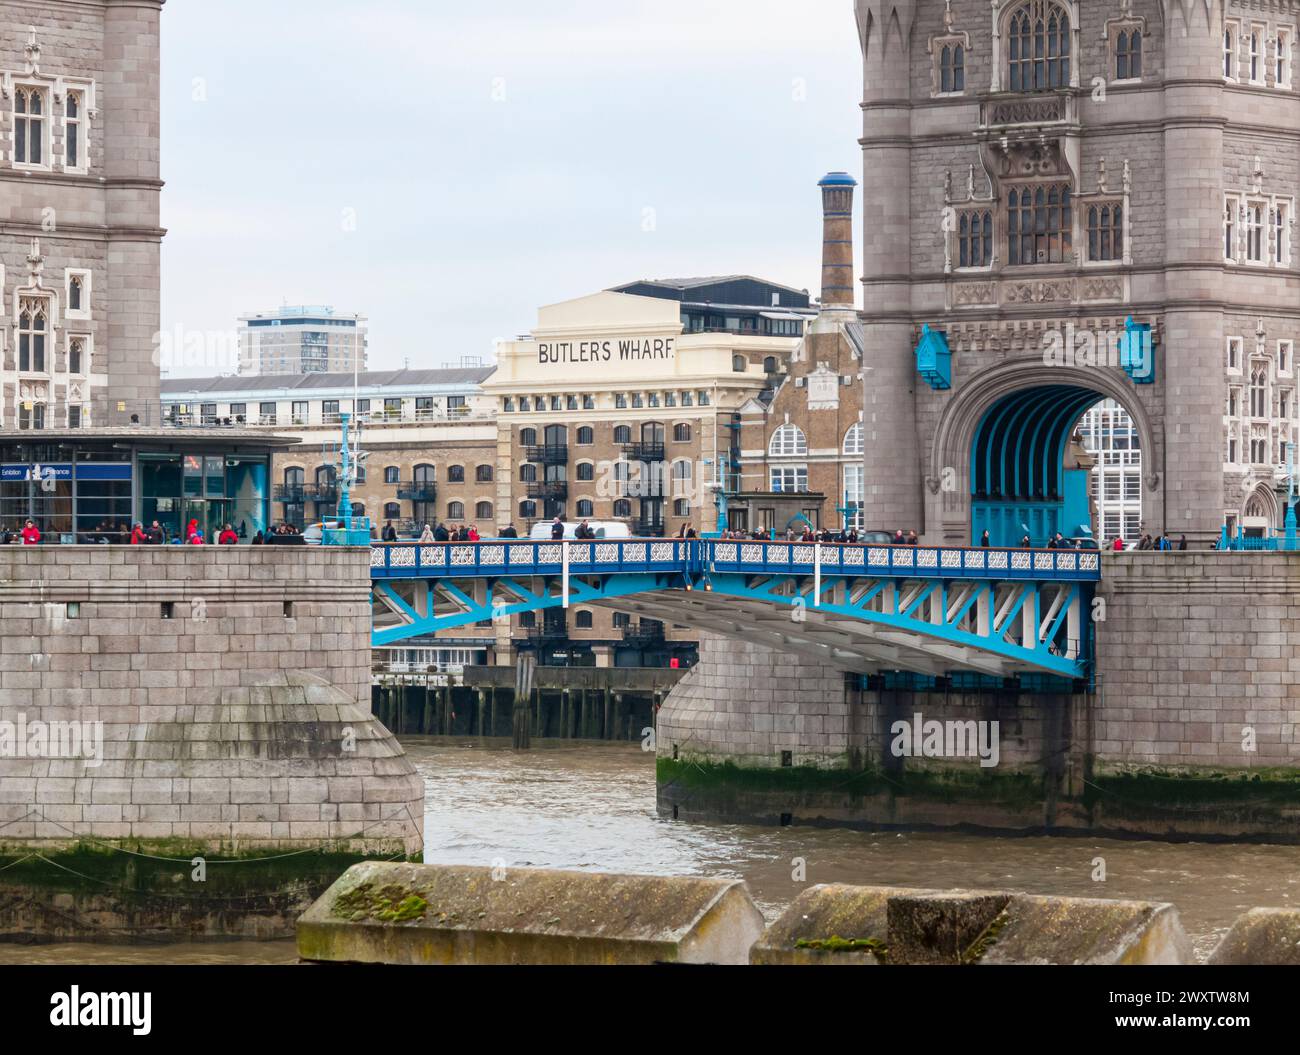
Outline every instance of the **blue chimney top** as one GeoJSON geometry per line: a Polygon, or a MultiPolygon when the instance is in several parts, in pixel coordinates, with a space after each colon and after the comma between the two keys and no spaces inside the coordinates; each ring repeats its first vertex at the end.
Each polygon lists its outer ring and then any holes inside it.
{"type": "Polygon", "coordinates": [[[821,187],[834,186],[840,186],[857,187],[857,182],[848,172],[829,172],[817,185],[821,187]]]}

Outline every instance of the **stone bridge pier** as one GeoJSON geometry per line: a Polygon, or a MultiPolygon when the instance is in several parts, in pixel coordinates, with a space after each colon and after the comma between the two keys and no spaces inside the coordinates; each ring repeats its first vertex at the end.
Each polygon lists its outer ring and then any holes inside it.
{"type": "Polygon", "coordinates": [[[961,676],[935,681],[894,674],[844,675],[806,659],[741,641],[711,636],[701,642],[701,661],[670,693],[658,716],[657,739],[660,811],[682,819],[724,819],[765,823],[820,823],[869,828],[974,826],[991,830],[1113,832],[1180,839],[1219,838],[1300,841],[1300,556],[1290,554],[1189,551],[1106,553],[1095,606],[1096,670],[1092,684],[1029,678],[1001,683],[961,676]],[[945,733],[926,751],[922,736],[900,741],[900,722],[917,732],[933,720],[945,733]],[[996,729],[997,752],[980,759],[978,734],[996,729]]]}
{"type": "Polygon", "coordinates": [[[0,547],[0,849],[72,846],[84,840],[242,852],[315,847],[351,854],[416,855],[422,846],[423,783],[390,733],[369,713],[371,645],[368,554],[364,549],[261,547],[0,547]]]}

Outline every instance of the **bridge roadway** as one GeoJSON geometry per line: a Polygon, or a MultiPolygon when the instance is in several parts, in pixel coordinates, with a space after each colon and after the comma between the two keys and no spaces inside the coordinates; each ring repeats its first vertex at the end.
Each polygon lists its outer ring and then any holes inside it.
{"type": "Polygon", "coordinates": [[[832,667],[865,673],[901,671],[941,675],[962,671],[1005,677],[1034,672],[1076,679],[1089,677],[1093,650],[1090,604],[1093,587],[1101,578],[1099,553],[1094,550],[1045,550],[658,538],[599,541],[488,540],[475,543],[396,543],[371,546],[374,644],[385,645],[532,610],[595,604],[636,615],[769,644],[774,648],[816,657],[832,667]]]}

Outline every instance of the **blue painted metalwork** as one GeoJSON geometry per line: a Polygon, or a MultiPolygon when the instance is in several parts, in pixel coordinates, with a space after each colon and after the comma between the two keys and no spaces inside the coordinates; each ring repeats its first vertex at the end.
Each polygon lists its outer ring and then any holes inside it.
{"type": "Polygon", "coordinates": [[[1222,528],[1218,549],[1234,551],[1293,551],[1297,549],[1297,543],[1294,536],[1289,536],[1285,531],[1267,536],[1246,536],[1239,526],[1236,536],[1228,535],[1226,524],[1222,528]]]}
{"type": "Polygon", "coordinates": [[[396,625],[374,627],[374,644],[381,645],[528,611],[580,604],[642,605],[634,609],[686,625],[715,626],[750,639],[823,655],[847,669],[955,668],[996,675],[1006,668],[1079,679],[1088,676],[1091,644],[1085,611],[1092,587],[1101,577],[1098,551],[853,545],[735,540],[632,540],[600,541],[501,540],[476,543],[382,544],[370,549],[375,598],[401,621],[396,625]],[[774,630],[771,614],[784,608],[790,617],[774,630]]]}
{"type": "Polygon", "coordinates": [[[1135,384],[1150,384],[1155,382],[1155,366],[1150,324],[1137,324],[1131,316],[1126,319],[1125,332],[1121,339],[1120,354],[1120,365],[1135,384]]]}
{"type": "Polygon", "coordinates": [[[1072,537],[1090,523],[1086,471],[1064,468],[1066,450],[1074,425],[1086,409],[1104,397],[1100,393],[1077,386],[1039,386],[1006,395],[986,412],[975,432],[971,447],[972,541],[978,540],[987,529],[994,545],[1014,545],[1026,533],[1034,543],[1043,544],[1058,531],[1072,537]]]}
{"type": "Polygon", "coordinates": [[[951,352],[944,332],[929,329],[929,324],[924,324],[919,342],[915,350],[917,370],[921,377],[935,390],[946,390],[951,388],[951,352]]]}

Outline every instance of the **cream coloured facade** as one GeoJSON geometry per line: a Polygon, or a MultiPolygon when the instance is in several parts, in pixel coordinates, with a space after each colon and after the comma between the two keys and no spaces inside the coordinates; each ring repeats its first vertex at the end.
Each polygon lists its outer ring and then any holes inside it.
{"type": "Polygon", "coordinates": [[[730,333],[684,333],[678,306],[673,302],[606,291],[539,309],[538,323],[527,338],[499,344],[497,371],[483,384],[484,392],[496,398],[500,424],[498,436],[498,505],[512,507],[521,525],[561,515],[567,519],[627,520],[641,534],[675,534],[686,525],[703,532],[715,529],[717,518],[711,485],[718,475],[720,461],[738,447],[739,408],[770,391],[785,371],[798,339],[730,333]]]}

